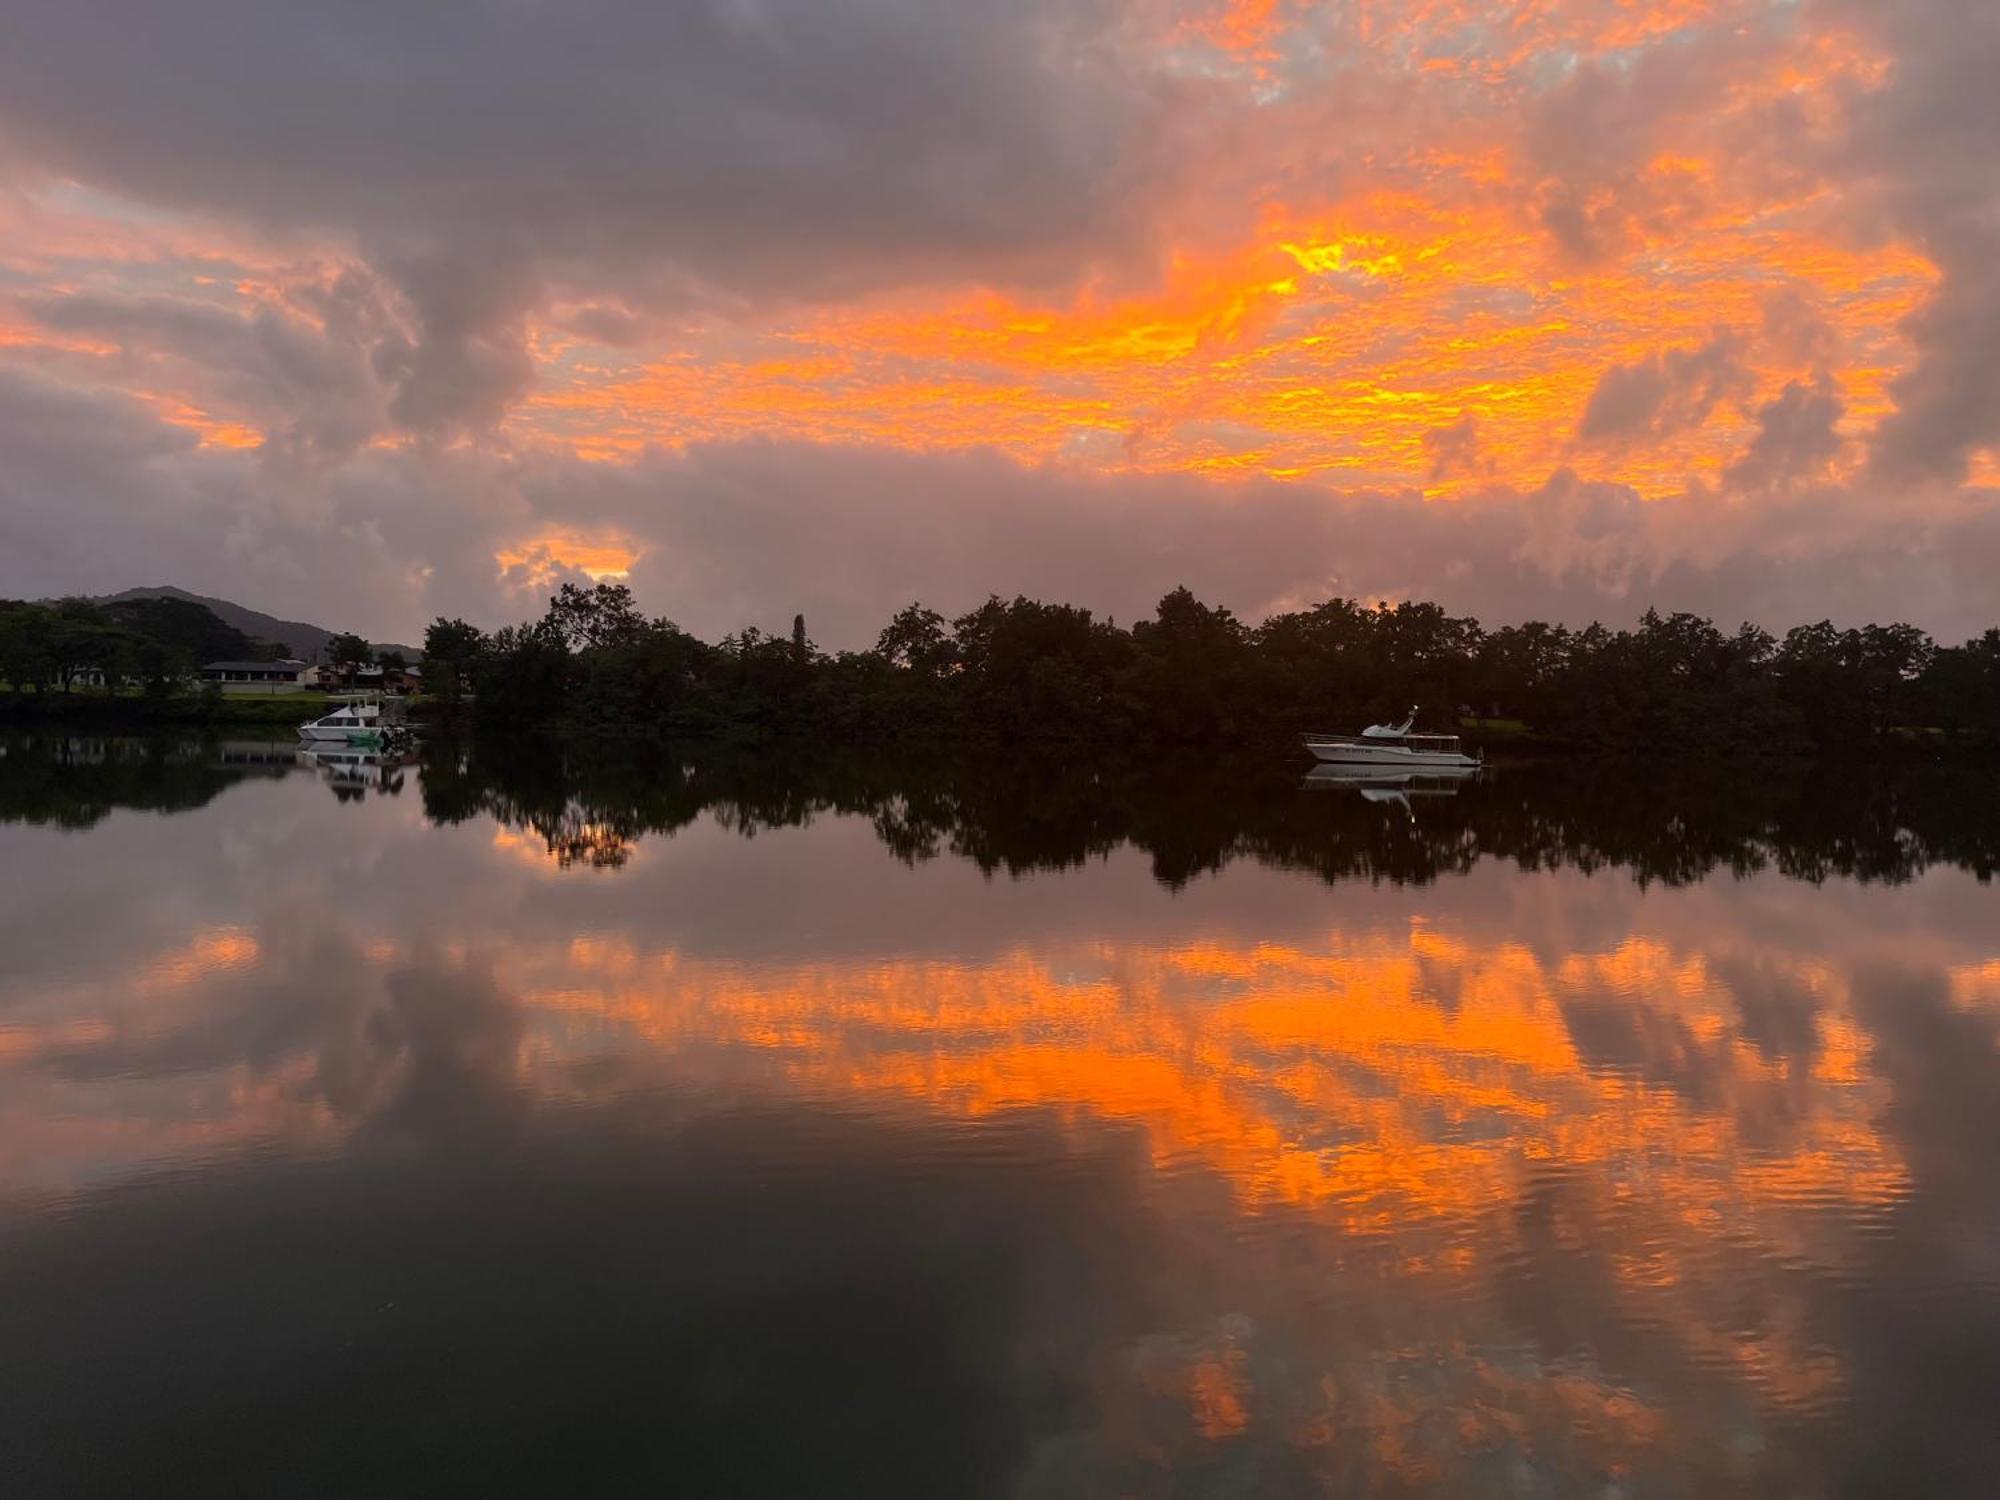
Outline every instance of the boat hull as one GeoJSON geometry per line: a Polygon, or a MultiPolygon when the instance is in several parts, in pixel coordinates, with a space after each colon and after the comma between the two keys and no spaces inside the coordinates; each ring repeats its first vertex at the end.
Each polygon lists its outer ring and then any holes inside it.
{"type": "Polygon", "coordinates": [[[1461,753],[1448,751],[1415,750],[1399,745],[1307,740],[1307,747],[1318,761],[1332,765],[1376,768],[1389,771],[1412,771],[1426,769],[1475,769],[1479,762],[1461,753]]]}
{"type": "Polygon", "coordinates": [[[328,725],[316,722],[301,725],[299,731],[301,738],[317,742],[335,743],[345,745],[351,735],[358,733],[380,735],[379,725],[356,722],[343,725],[328,725]]]}

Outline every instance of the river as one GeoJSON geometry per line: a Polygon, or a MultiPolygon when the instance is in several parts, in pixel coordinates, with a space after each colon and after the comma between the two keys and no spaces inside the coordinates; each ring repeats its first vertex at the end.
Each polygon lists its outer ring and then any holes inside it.
{"type": "Polygon", "coordinates": [[[1500,767],[1463,786],[1306,787],[1304,764],[1091,769],[1058,760],[918,768],[642,755],[583,765],[544,752],[437,750],[423,763],[353,772],[302,764],[283,744],[45,738],[0,741],[0,1440],[12,1494],[553,1493],[1036,1495],[1984,1493],[2000,1458],[2000,914],[1996,801],[1981,770],[1500,767]]]}

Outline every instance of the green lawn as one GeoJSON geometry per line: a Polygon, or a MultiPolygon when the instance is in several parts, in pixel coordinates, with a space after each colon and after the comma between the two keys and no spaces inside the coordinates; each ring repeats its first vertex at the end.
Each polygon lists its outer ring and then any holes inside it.
{"type": "Polygon", "coordinates": [[[121,688],[111,691],[78,689],[71,692],[20,692],[0,683],[0,703],[13,715],[67,720],[191,723],[230,725],[295,726],[328,711],[329,696],[320,692],[302,692],[277,695],[223,695],[216,701],[194,694],[181,693],[163,701],[150,699],[138,688],[121,688]]]}

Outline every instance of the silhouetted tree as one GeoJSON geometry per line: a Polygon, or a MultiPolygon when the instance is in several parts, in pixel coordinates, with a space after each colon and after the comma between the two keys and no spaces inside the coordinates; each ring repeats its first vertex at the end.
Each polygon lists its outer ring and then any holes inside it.
{"type": "Polygon", "coordinates": [[[588,590],[566,582],[550,602],[544,623],[572,651],[606,649],[634,644],[644,633],[648,623],[636,607],[629,586],[601,582],[588,590]]]}
{"type": "Polygon", "coordinates": [[[350,668],[370,664],[374,661],[374,652],[370,643],[362,636],[352,633],[341,633],[333,636],[325,645],[324,651],[328,661],[336,666],[350,668]]]}
{"type": "Polygon", "coordinates": [[[427,627],[424,643],[424,687],[450,704],[458,702],[465,684],[486,652],[488,644],[482,632],[463,620],[439,616],[427,627]]]}

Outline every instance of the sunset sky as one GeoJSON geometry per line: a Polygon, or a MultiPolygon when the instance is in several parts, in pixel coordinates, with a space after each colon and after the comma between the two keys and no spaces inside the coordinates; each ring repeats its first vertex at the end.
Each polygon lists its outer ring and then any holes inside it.
{"type": "Polygon", "coordinates": [[[169,582],[326,625],[409,640],[440,611],[492,625],[525,615],[562,579],[625,578],[647,610],[707,634],[805,616],[823,646],[858,646],[912,597],[956,613],[994,591],[1071,600],[1129,620],[1178,582],[1251,618],[1334,595],[1432,598],[1485,619],[1630,620],[1650,604],[1766,623],[1906,618],[1955,640],[2000,621],[2000,13],[1991,0],[1344,0],[682,0],[441,0],[440,4],[69,1],[12,6],[0,55],[0,594],[38,596],[169,582]]]}

